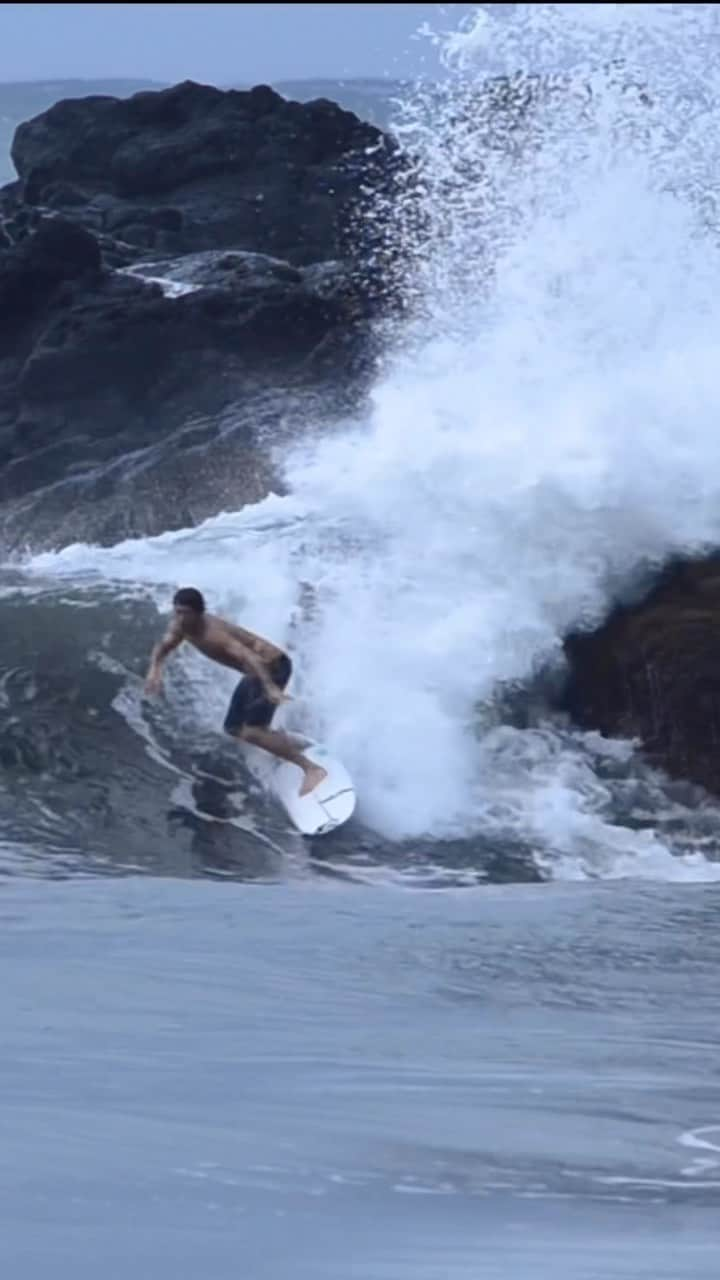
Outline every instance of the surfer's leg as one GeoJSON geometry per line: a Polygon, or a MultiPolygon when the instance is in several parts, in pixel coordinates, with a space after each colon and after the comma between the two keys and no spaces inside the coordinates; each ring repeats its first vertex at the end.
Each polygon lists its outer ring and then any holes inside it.
{"type": "Polygon", "coordinates": [[[242,740],[259,747],[280,758],[295,764],[303,771],[304,777],[299,793],[302,797],[312,791],[327,775],[327,771],[304,756],[292,738],[285,732],[258,725],[245,725],[239,735],[242,740]]]}
{"type": "MultiPolygon", "coordinates": [[[[258,676],[246,676],[237,687],[225,720],[224,729],[231,735],[296,765],[302,770],[304,775],[299,794],[306,795],[327,776],[327,771],[303,755],[300,749],[302,742],[297,742],[286,732],[269,728],[277,706],[267,698],[258,676]]],[[[287,655],[280,655],[269,668],[276,685],[284,689],[290,678],[292,667],[287,655]]]]}

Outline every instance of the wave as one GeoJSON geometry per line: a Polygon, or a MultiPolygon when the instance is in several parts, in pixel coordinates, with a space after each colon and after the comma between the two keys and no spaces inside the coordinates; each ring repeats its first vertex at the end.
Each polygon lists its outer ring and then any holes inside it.
{"type": "MultiPolygon", "coordinates": [[[[588,6],[521,5],[496,24],[484,10],[445,43],[449,77],[441,95],[411,97],[401,106],[396,131],[417,156],[425,197],[422,243],[407,240],[415,306],[379,377],[367,418],[342,423],[287,451],[282,464],[289,493],[190,529],[102,548],[79,544],[24,560],[24,579],[91,592],[99,587],[165,608],[176,585],[198,585],[217,610],[292,648],[298,673],[296,713],[344,759],[358,783],[360,824],[385,848],[430,845],[475,850],[503,848],[543,875],[716,878],[720,812],[711,800],[667,781],[644,763],[633,745],[578,732],[553,709],[552,683],[563,678],[565,633],[598,624],[615,600],[637,590],[669,555],[715,547],[720,539],[720,449],[714,332],[720,320],[720,270],[711,205],[717,154],[717,77],[711,58],[716,6],[588,6]],[[559,89],[533,93],[523,131],[513,111],[480,129],[475,111],[490,51],[498,69],[529,77],[545,65],[560,69],[559,89]]],[[[233,677],[183,655],[170,694],[202,736],[217,732],[233,677]]]]}

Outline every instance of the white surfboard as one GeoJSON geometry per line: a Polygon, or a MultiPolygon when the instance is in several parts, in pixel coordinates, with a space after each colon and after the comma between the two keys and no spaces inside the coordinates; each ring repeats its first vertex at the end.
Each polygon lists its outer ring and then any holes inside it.
{"type": "Polygon", "coordinates": [[[327,770],[327,776],[307,795],[301,797],[299,793],[302,782],[302,770],[296,765],[283,761],[277,761],[269,778],[268,785],[300,832],[306,835],[318,835],[327,833],[349,819],[355,809],[356,795],[352,781],[343,764],[328,751],[322,744],[304,739],[302,749],[304,755],[327,770]]]}

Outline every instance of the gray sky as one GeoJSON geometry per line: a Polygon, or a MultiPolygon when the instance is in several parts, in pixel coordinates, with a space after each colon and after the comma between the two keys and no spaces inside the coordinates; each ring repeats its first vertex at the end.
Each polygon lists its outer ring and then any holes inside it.
{"type": "Polygon", "coordinates": [[[454,29],[463,14],[477,7],[470,4],[270,4],[28,4],[0,4],[0,81],[66,78],[138,77],[173,82],[187,78],[214,83],[265,81],[301,77],[400,76],[432,71],[436,65],[431,42],[412,38],[421,23],[428,21],[433,28],[454,29]]]}

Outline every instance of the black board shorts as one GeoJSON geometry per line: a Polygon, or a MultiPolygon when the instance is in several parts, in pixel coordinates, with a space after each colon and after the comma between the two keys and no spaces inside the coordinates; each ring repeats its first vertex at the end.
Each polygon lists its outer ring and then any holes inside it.
{"type": "MultiPolygon", "coordinates": [[[[267,697],[260,678],[254,675],[246,675],[239,682],[232,696],[225,719],[223,727],[226,733],[237,736],[245,726],[269,727],[277,706],[267,697]]],[[[292,673],[292,664],[287,655],[281,654],[268,665],[268,672],[274,683],[283,690],[286,686],[292,673]]]]}

